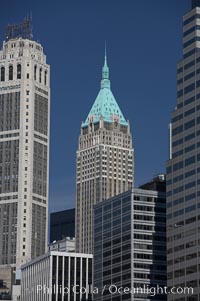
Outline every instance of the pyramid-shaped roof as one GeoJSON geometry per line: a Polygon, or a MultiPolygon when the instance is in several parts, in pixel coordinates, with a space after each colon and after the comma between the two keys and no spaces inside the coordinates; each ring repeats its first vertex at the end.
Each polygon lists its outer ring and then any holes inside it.
{"type": "Polygon", "coordinates": [[[82,127],[86,127],[91,119],[93,123],[99,122],[100,118],[102,117],[104,121],[108,122],[112,122],[116,118],[118,119],[120,124],[127,126],[128,126],[128,122],[125,119],[122,112],[119,107],[115,98],[110,88],[109,71],[109,67],[108,69],[107,63],[106,52],[105,54],[105,58],[104,65],[102,71],[102,75],[101,88],[93,105],[84,123],[82,123],[82,127]]]}

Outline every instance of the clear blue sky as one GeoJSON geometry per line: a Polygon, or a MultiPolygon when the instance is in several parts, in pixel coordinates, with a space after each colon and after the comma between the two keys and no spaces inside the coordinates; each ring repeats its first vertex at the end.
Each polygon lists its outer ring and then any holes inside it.
{"type": "Polygon", "coordinates": [[[47,60],[51,67],[51,144],[50,167],[50,211],[57,211],[75,206],[75,160],[81,121],[85,119],[99,90],[104,51],[104,43],[106,39],[112,91],[126,118],[130,120],[135,151],[135,182],[136,186],[143,183],[157,173],[165,172],[165,163],[168,158],[168,126],[171,112],[176,104],[176,64],[182,57],[182,15],[190,9],[190,0],[63,0],[52,1],[46,0],[8,0],[1,3],[0,16],[0,35],[2,43],[5,37],[4,28],[9,23],[16,23],[22,21],[27,14],[32,12],[34,39],[39,41],[43,45],[47,60]]]}

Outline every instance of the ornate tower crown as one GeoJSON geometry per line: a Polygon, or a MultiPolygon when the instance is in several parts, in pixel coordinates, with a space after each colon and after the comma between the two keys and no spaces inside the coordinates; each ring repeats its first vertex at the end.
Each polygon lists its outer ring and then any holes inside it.
{"type": "Polygon", "coordinates": [[[107,62],[107,60],[106,47],[105,50],[104,64],[102,69],[102,73],[101,88],[98,95],[85,121],[82,125],[82,127],[86,127],[91,121],[91,119],[93,123],[95,123],[99,122],[100,118],[102,117],[104,121],[111,123],[113,122],[113,116],[117,116],[120,124],[127,126],[128,126],[128,123],[124,117],[122,112],[119,107],[117,102],[111,90],[110,86],[109,72],[109,68],[107,62]]]}

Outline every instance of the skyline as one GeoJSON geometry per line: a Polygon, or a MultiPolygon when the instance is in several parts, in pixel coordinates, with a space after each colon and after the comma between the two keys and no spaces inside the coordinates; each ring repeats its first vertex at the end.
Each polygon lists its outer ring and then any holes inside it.
{"type": "MultiPolygon", "coordinates": [[[[110,75],[112,86],[112,90],[126,119],[130,120],[133,137],[133,144],[135,151],[135,187],[143,183],[159,172],[165,172],[165,164],[168,157],[168,126],[172,110],[176,104],[176,63],[181,59],[182,45],[181,39],[182,33],[182,28],[181,24],[182,16],[190,7],[190,1],[170,1],[161,4],[156,0],[151,4],[146,1],[142,3],[133,3],[129,0],[123,16],[121,9],[123,5],[122,0],[113,7],[114,0],[106,5],[107,11],[99,3],[90,5],[92,1],[86,1],[83,7],[81,1],[71,4],[60,1],[65,8],[71,8],[67,12],[59,6],[59,13],[64,17],[68,17],[66,24],[61,16],[59,20],[66,29],[66,35],[61,31],[55,31],[52,39],[53,25],[59,30],[59,26],[50,22],[42,22],[42,12],[45,8],[45,4],[38,1],[31,5],[30,1],[22,1],[19,6],[12,1],[13,5],[12,12],[7,2],[0,13],[0,33],[2,42],[4,38],[4,27],[9,23],[17,23],[22,21],[27,12],[32,10],[33,22],[33,40],[39,37],[48,61],[51,66],[51,145],[50,168],[50,211],[57,211],[75,206],[75,159],[81,122],[85,119],[99,90],[101,75],[101,70],[104,58],[104,41],[107,40],[107,53],[110,70],[110,75]],[[89,19],[80,29],[80,22],[84,21],[84,12],[89,19]],[[146,35],[147,24],[149,30],[153,29],[154,35],[146,35]],[[135,42],[130,40],[130,32],[135,36],[135,42]],[[169,41],[174,42],[173,47],[167,48],[169,41]],[[159,20],[163,22],[163,28],[158,27],[159,20]],[[74,25],[73,30],[68,29],[67,24],[74,25]],[[125,23],[119,24],[120,15],[125,23]],[[102,10],[104,22],[103,27],[101,22],[102,10]],[[137,23],[143,26],[138,32],[137,23]],[[76,33],[80,40],[73,39],[76,33]],[[107,25],[110,18],[114,23],[107,25]],[[96,23],[94,27],[90,26],[92,21],[96,23]],[[142,20],[146,20],[142,25],[138,22],[142,20]],[[90,39],[94,37],[94,45],[90,39]],[[145,46],[151,41],[149,48],[145,46]],[[33,12],[39,11],[38,16],[33,12]],[[75,6],[79,3],[79,9],[75,6]],[[78,23],[74,22],[78,17],[78,23]],[[67,36],[70,42],[68,46],[67,36]],[[41,9],[37,10],[40,4],[41,9]],[[145,57],[146,53],[150,55],[145,57]]],[[[52,5],[49,3],[49,16],[53,15],[54,11],[52,5]]],[[[54,20],[58,20],[57,15],[54,20]]]]}

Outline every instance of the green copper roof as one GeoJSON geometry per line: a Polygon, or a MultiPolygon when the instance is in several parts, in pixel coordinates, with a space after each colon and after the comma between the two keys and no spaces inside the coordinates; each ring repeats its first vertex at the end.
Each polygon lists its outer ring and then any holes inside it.
{"type": "Polygon", "coordinates": [[[99,121],[101,116],[103,117],[104,121],[109,122],[113,122],[113,118],[118,117],[119,119],[120,124],[128,126],[128,124],[124,117],[110,88],[109,71],[108,65],[107,64],[107,60],[106,53],[105,51],[105,56],[104,65],[102,69],[102,73],[101,88],[93,105],[84,123],[82,123],[82,127],[88,126],[88,122],[91,118],[93,123],[95,123],[99,121]]]}

